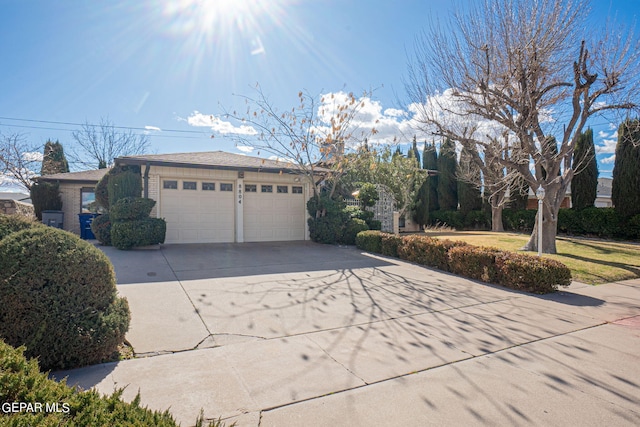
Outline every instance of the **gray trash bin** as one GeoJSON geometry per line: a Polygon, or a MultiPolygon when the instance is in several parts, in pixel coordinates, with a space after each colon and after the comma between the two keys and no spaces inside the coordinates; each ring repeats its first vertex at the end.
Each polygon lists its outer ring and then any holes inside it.
{"type": "Polygon", "coordinates": [[[42,211],[42,223],[46,225],[61,229],[63,228],[64,215],[63,211],[50,210],[42,211]]]}

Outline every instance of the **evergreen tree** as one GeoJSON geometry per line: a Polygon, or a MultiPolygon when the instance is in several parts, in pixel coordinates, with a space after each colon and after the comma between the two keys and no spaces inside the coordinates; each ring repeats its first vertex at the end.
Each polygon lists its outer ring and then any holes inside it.
{"type": "Polygon", "coordinates": [[[571,184],[571,193],[572,207],[575,209],[581,209],[589,207],[593,207],[597,195],[598,177],[598,169],[593,138],[593,131],[590,127],[586,132],[580,134],[575,145],[573,161],[577,172],[573,178],[571,184]]]}
{"type": "Polygon", "coordinates": [[[48,175],[69,172],[69,167],[67,159],[66,159],[62,145],[57,140],[55,143],[50,140],[48,140],[45,145],[44,149],[42,165],[40,175],[48,175]]]}
{"type": "Polygon", "coordinates": [[[409,150],[413,152],[413,156],[416,158],[418,165],[419,168],[420,166],[420,155],[419,151],[417,147],[417,140],[415,135],[414,135],[412,143],[412,148],[409,150]]]}
{"type": "Polygon", "coordinates": [[[460,206],[460,210],[463,215],[467,215],[471,210],[480,210],[482,207],[482,197],[480,189],[481,185],[481,171],[477,164],[473,162],[471,153],[463,146],[458,167],[458,201],[460,206]]]}
{"type": "MultiPolygon", "coordinates": [[[[428,197],[428,212],[439,210],[438,191],[438,174],[428,176],[426,182],[429,186],[428,197]]],[[[433,171],[437,171],[438,167],[438,158],[435,143],[428,146],[425,140],[425,145],[423,153],[423,169],[433,171]]]]}
{"type": "Polygon", "coordinates": [[[438,159],[438,198],[440,210],[457,210],[458,204],[457,182],[456,171],[457,159],[454,142],[447,138],[442,145],[438,159]]]}
{"type": "Polygon", "coordinates": [[[630,217],[640,213],[640,121],[636,119],[634,120],[627,120],[619,126],[613,173],[612,192],[612,201],[617,212],[623,217],[630,217]]]}

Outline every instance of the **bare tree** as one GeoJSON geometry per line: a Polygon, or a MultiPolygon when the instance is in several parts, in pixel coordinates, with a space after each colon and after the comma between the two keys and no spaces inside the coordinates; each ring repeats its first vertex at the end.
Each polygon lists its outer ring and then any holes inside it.
{"type": "MultiPolygon", "coordinates": [[[[236,111],[226,113],[225,118],[242,122],[241,131],[229,133],[229,137],[239,145],[249,146],[260,152],[270,153],[282,161],[293,163],[310,184],[314,196],[318,196],[317,178],[324,173],[324,183],[330,186],[330,195],[335,191],[339,176],[343,173],[348,162],[345,150],[355,146],[369,135],[376,133],[376,129],[360,129],[358,125],[358,116],[365,104],[366,92],[360,99],[351,93],[329,94],[317,97],[301,90],[298,94],[298,105],[288,110],[277,109],[257,84],[255,97],[244,96],[247,108],[243,114],[236,111]]],[[[211,121],[219,120],[212,116],[211,121]]]]}
{"type": "MultiPolygon", "coordinates": [[[[448,27],[435,25],[416,42],[415,58],[410,67],[407,90],[419,111],[417,119],[424,128],[464,143],[487,147],[492,138],[477,124],[473,129],[452,125],[451,117],[470,123],[483,121],[494,125],[509,137],[503,139],[505,156],[500,157],[500,163],[509,170],[516,170],[534,190],[542,187],[545,191],[543,214],[543,253],[556,253],[557,213],[575,171],[573,153],[576,141],[589,118],[595,115],[637,108],[640,46],[633,32],[606,30],[599,36],[587,22],[590,1],[586,0],[485,0],[454,16],[448,27]]],[[[524,250],[537,250],[537,224],[524,250]]]]}
{"type": "Polygon", "coordinates": [[[92,169],[110,167],[116,157],[143,154],[149,149],[149,143],[146,135],[133,133],[133,131],[114,126],[109,119],[102,118],[98,125],[87,122],[78,130],[71,133],[75,142],[69,151],[69,157],[73,162],[92,169]]]}
{"type": "Polygon", "coordinates": [[[41,167],[42,158],[41,147],[35,145],[28,142],[24,135],[17,133],[5,135],[0,133],[0,185],[6,186],[13,185],[22,187],[28,191],[34,183],[30,180],[37,175],[36,171],[41,167]]]}

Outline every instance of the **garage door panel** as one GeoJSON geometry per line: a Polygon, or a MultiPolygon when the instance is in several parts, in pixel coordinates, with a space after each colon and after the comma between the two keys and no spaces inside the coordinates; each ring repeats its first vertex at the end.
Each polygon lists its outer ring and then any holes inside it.
{"type": "MultiPolygon", "coordinates": [[[[230,242],[235,241],[235,225],[234,194],[230,192],[172,189],[161,189],[160,216],[165,218],[167,222],[166,243],[207,243],[230,242]]],[[[202,184],[198,183],[198,189],[202,184]]]]}
{"type": "MultiPolygon", "coordinates": [[[[305,240],[305,225],[306,217],[305,200],[301,194],[285,193],[266,193],[256,192],[244,194],[244,240],[248,242],[257,241],[272,241],[305,240]]],[[[275,192],[278,184],[272,184],[275,192]]],[[[258,191],[262,184],[257,184],[258,191]]]]}

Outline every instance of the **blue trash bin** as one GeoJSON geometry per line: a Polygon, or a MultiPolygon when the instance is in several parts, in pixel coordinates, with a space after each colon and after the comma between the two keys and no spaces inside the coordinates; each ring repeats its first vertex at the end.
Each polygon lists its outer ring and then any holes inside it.
{"type": "Polygon", "coordinates": [[[82,239],[87,240],[96,239],[91,229],[91,224],[93,220],[98,214],[92,213],[82,213],[78,214],[80,225],[80,235],[82,239]]]}

